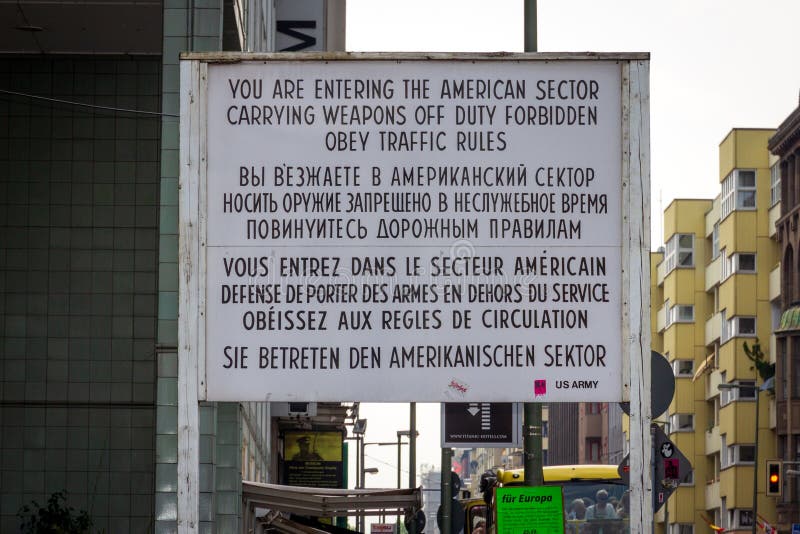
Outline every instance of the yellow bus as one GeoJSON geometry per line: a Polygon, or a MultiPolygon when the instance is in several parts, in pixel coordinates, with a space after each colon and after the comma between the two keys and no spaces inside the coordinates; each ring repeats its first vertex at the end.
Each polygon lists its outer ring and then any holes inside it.
{"type": "MultiPolygon", "coordinates": [[[[566,526],[566,532],[570,534],[624,534],[629,532],[629,504],[628,487],[620,478],[617,465],[593,465],[582,465],[547,466],[543,468],[543,476],[545,485],[560,485],[563,489],[566,526]]],[[[464,534],[487,534],[494,520],[491,502],[488,507],[484,496],[492,495],[493,487],[523,485],[525,472],[521,469],[507,470],[499,469],[481,476],[481,489],[483,496],[464,499],[460,502],[465,509],[464,534]]]]}

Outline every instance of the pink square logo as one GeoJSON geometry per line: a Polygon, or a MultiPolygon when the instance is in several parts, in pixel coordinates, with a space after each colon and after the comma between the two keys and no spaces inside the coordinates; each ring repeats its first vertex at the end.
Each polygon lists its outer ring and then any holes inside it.
{"type": "Polygon", "coordinates": [[[547,385],[546,380],[534,380],[534,396],[546,395],[547,391],[547,385]]]}

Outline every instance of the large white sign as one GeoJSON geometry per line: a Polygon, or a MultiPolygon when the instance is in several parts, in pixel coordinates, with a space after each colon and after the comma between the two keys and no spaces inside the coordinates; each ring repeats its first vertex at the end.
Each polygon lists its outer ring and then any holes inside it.
{"type": "Polygon", "coordinates": [[[621,61],[417,60],[274,61],[208,64],[205,121],[200,134],[207,143],[207,167],[200,175],[201,240],[205,263],[199,335],[205,338],[205,391],[209,400],[398,401],[618,401],[623,399],[622,293],[623,203],[622,65],[621,61]]]}

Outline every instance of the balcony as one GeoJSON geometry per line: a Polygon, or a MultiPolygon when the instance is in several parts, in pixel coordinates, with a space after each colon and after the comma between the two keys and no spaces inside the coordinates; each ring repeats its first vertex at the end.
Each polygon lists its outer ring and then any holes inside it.
{"type": "Polygon", "coordinates": [[[781,283],[780,279],[781,269],[781,265],[779,262],[776,267],[770,272],[769,277],[769,295],[770,301],[780,298],[781,294],[781,283]]]}
{"type": "Polygon", "coordinates": [[[721,374],[719,370],[714,370],[708,374],[706,378],[706,384],[705,399],[709,400],[719,395],[719,391],[718,386],[722,383],[721,374]]]}
{"type": "Polygon", "coordinates": [[[705,489],[705,510],[711,510],[717,508],[721,508],[720,485],[718,480],[708,482],[705,489]]]}
{"type": "Polygon", "coordinates": [[[661,332],[665,329],[666,323],[666,316],[667,310],[665,306],[663,306],[657,311],[656,320],[656,331],[661,332]]]}
{"type": "Polygon", "coordinates": [[[708,455],[719,453],[721,448],[721,440],[718,426],[715,426],[705,432],[705,454],[708,455]]]}
{"type": "Polygon", "coordinates": [[[722,318],[721,313],[716,313],[707,320],[705,326],[705,346],[712,345],[715,341],[720,339],[722,324],[722,318]]]}
{"type": "Polygon", "coordinates": [[[710,237],[713,233],[714,225],[720,221],[721,211],[720,200],[719,196],[713,200],[711,209],[705,214],[705,237],[710,237]]]}
{"type": "Polygon", "coordinates": [[[769,209],[768,215],[769,219],[768,223],[769,237],[774,238],[777,232],[776,228],[776,224],[781,215],[781,204],[782,203],[778,202],[769,209]]]}
{"type": "Polygon", "coordinates": [[[721,277],[721,267],[722,255],[718,255],[717,258],[707,265],[705,271],[705,291],[707,292],[720,283],[721,277]]]}
{"type": "Polygon", "coordinates": [[[657,284],[659,287],[663,286],[665,275],[666,277],[666,263],[663,261],[657,265],[657,284]]]}
{"type": "Polygon", "coordinates": [[[772,398],[769,402],[769,428],[774,431],[777,427],[777,410],[776,403],[772,398]]]}

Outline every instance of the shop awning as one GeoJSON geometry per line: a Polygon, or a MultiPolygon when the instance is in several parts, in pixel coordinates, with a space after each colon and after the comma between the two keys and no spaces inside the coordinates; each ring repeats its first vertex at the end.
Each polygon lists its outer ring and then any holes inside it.
{"type": "Polygon", "coordinates": [[[793,306],[785,311],[781,316],[779,327],[774,331],[777,333],[787,331],[800,330],[800,306],[793,306]]]}
{"type": "Polygon", "coordinates": [[[695,382],[701,376],[706,372],[713,370],[714,366],[714,360],[715,354],[711,354],[702,362],[694,373],[692,381],[695,382]]]}
{"type": "Polygon", "coordinates": [[[357,515],[376,515],[405,510],[416,510],[422,508],[421,489],[332,489],[289,486],[242,481],[242,499],[260,507],[285,512],[317,517],[333,517],[357,515]]]}
{"type": "Polygon", "coordinates": [[[415,511],[422,508],[422,488],[406,489],[336,489],[301,487],[242,481],[242,495],[245,533],[259,522],[268,524],[270,528],[285,534],[322,534],[327,532],[308,525],[304,525],[290,519],[289,514],[313,517],[332,517],[378,515],[405,515],[405,511],[415,511]],[[257,510],[268,513],[259,518],[255,517],[257,510]]]}

